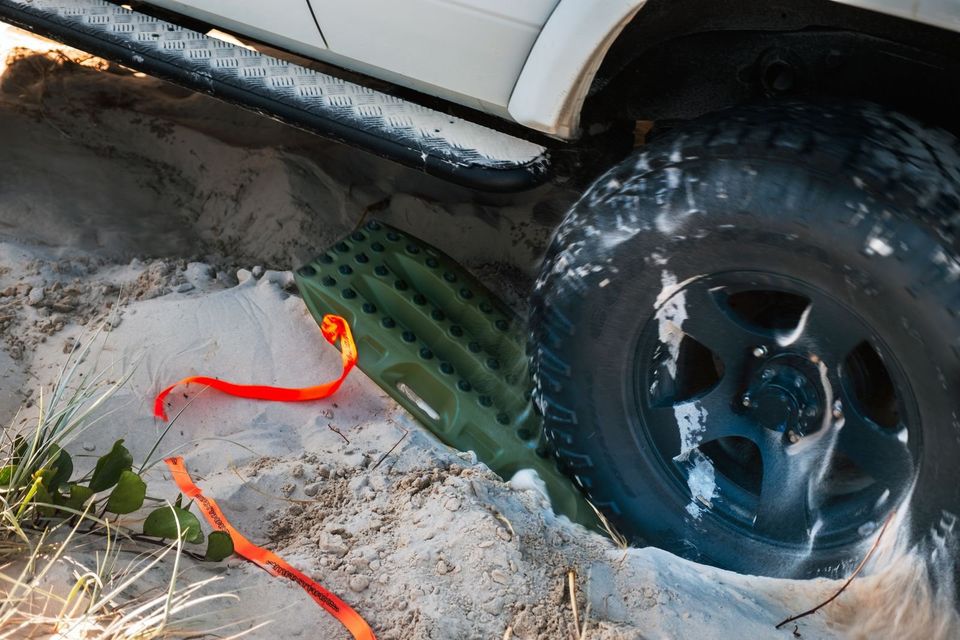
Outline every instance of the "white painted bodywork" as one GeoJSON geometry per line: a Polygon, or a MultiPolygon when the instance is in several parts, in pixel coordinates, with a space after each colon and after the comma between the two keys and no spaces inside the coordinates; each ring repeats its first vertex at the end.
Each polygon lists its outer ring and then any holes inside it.
{"type": "Polygon", "coordinates": [[[559,0],[310,0],[175,0],[148,0],[154,5],[323,61],[509,119],[508,102],[529,53],[559,0]]]}
{"type": "Polygon", "coordinates": [[[422,91],[451,98],[462,104],[505,116],[512,91],[529,53],[559,0],[310,0],[332,53],[344,60],[352,60],[389,73],[391,78],[405,78],[416,82],[403,82],[422,91]]]}
{"type": "MultiPolygon", "coordinates": [[[[586,95],[606,52],[647,0],[309,0],[207,0],[149,0],[155,5],[333,64],[516,121],[529,128],[564,140],[578,136],[579,117],[586,95]]],[[[960,32],[960,0],[832,0],[846,4],[960,32]]]]}
{"type": "Polygon", "coordinates": [[[228,31],[232,31],[282,47],[312,55],[326,46],[308,5],[304,0],[148,0],[153,4],[168,10],[206,22],[228,31]]]}
{"type": "Polygon", "coordinates": [[[832,0],[845,4],[907,19],[954,31],[960,32],[960,0],[832,0]]]}
{"type": "Polygon", "coordinates": [[[528,127],[561,138],[572,138],[578,134],[579,115],[588,90],[604,56],[619,34],[641,8],[646,0],[563,0],[554,12],[534,46],[519,78],[509,104],[511,118],[528,127]]]}

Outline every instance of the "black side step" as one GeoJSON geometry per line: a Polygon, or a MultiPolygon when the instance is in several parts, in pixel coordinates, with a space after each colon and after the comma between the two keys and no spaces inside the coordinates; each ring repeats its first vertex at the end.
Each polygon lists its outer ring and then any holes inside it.
{"type": "Polygon", "coordinates": [[[471,189],[502,192],[519,191],[538,185],[549,177],[550,165],[545,147],[339,78],[221,40],[103,0],[0,0],[0,20],[134,69],[247,108],[324,137],[344,142],[471,189]]]}

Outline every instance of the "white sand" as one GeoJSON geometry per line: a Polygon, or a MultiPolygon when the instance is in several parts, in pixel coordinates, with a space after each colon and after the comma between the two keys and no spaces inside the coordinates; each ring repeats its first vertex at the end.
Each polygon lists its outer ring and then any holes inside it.
{"type": "MultiPolygon", "coordinates": [[[[290,273],[268,270],[257,278],[238,267],[288,268],[350,229],[366,208],[392,194],[391,208],[374,213],[447,249],[499,289],[519,300],[550,230],[572,195],[556,190],[486,204],[415,174],[149,79],[49,65],[35,58],[12,65],[0,80],[0,416],[5,425],[24,403],[17,425],[31,418],[39,387],[52,384],[70,346],[109,317],[116,326],[104,334],[97,367],[112,365],[133,375],[107,409],[113,412],[70,449],[100,455],[121,436],[140,461],[164,427],[150,416],[152,397],[163,386],[185,375],[201,373],[246,382],[307,386],[336,376],[341,362],[290,287],[290,273]],[[502,233],[514,241],[488,254],[502,233]]],[[[184,388],[193,401],[163,442],[160,451],[181,453],[207,495],[216,498],[237,529],[278,553],[354,606],[383,638],[502,638],[509,627],[515,639],[575,638],[564,582],[567,568],[578,572],[581,606],[589,603],[589,638],[792,638],[794,625],[776,632],[774,623],[815,603],[836,586],[826,581],[800,582],[745,577],[688,562],[656,549],[617,550],[609,540],[561,522],[527,482],[513,489],[467,455],[442,447],[358,370],[331,401],[301,404],[254,403],[184,388]],[[379,466],[374,465],[407,430],[410,434],[379,466]]],[[[297,588],[235,558],[219,565],[189,563],[189,576],[220,575],[219,588],[239,595],[236,607],[208,611],[203,628],[250,617],[274,620],[252,638],[347,638],[345,631],[297,588]]],[[[848,606],[842,615],[815,615],[795,627],[803,638],[835,637],[859,615],[848,606]]],[[[148,473],[150,495],[171,498],[176,494],[160,466],[148,473]]],[[[913,637],[891,626],[869,637],[913,637]]],[[[179,390],[171,396],[174,411],[189,402],[179,390]]],[[[160,570],[145,587],[166,579],[160,570]]]]}

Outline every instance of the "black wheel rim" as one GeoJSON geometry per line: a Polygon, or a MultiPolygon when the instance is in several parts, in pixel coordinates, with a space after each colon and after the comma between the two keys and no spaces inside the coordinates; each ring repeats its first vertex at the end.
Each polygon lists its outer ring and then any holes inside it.
{"type": "Polygon", "coordinates": [[[692,521],[721,520],[746,535],[768,543],[813,549],[849,544],[869,536],[910,489],[917,472],[922,445],[917,404],[902,368],[875,330],[839,298],[790,276],[743,271],[716,274],[676,284],[666,272],[656,314],[642,330],[637,344],[634,395],[639,417],[634,435],[650,448],[674,489],[689,500],[687,510],[692,521]]]}

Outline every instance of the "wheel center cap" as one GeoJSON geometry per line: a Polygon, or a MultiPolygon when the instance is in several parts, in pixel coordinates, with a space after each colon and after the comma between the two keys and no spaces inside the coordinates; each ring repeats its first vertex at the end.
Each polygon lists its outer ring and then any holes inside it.
{"type": "Polygon", "coordinates": [[[767,429],[797,436],[807,435],[817,429],[822,417],[823,405],[818,372],[815,365],[807,358],[799,354],[789,353],[780,353],[765,360],[751,373],[747,390],[745,405],[750,416],[761,426],[767,429]]]}
{"type": "Polygon", "coordinates": [[[796,426],[799,411],[798,402],[794,395],[783,389],[773,386],[768,386],[763,389],[755,401],[752,413],[757,423],[767,429],[782,432],[792,429],[796,426]]]}

